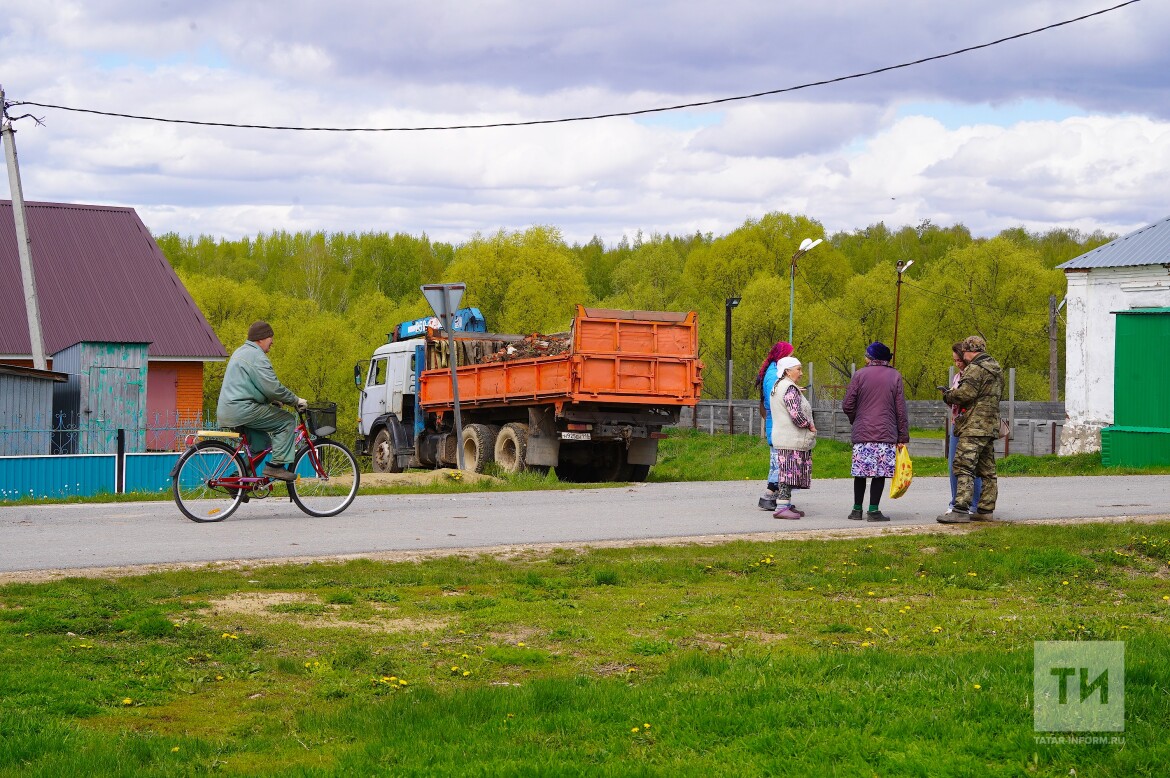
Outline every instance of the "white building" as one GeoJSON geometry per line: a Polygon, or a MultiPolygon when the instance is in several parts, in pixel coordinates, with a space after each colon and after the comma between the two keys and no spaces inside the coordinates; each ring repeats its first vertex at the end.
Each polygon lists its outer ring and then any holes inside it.
{"type": "MultiPolygon", "coordinates": [[[[1072,454],[1101,450],[1101,428],[1114,423],[1114,412],[1116,311],[1170,307],[1170,216],[1086,253],[1059,266],[1067,275],[1066,371],[1065,394],[1067,421],[1062,434],[1060,454],[1072,454]]],[[[1169,344],[1150,343],[1151,359],[1163,360],[1169,344]]]]}

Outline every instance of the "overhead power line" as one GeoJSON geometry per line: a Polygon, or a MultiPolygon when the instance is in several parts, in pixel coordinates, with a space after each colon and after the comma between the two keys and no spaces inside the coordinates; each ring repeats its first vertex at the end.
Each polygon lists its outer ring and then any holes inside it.
{"type": "Polygon", "coordinates": [[[781,88],[740,95],[659,107],[561,118],[475,124],[384,127],[312,127],[238,123],[166,118],[106,111],[30,101],[17,101],[7,104],[13,106],[28,105],[42,108],[137,120],[216,127],[314,132],[414,132],[482,129],[570,123],[668,112],[777,95],[871,76],[947,58],[994,46],[1079,22],[1124,8],[1142,0],[1128,0],[1117,5],[1080,16],[995,40],[912,61],[848,75],[781,88]]]}

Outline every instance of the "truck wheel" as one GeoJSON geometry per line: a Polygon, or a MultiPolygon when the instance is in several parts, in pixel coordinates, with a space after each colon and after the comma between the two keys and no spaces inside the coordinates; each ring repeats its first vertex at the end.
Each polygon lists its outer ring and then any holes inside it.
{"type": "Polygon", "coordinates": [[[372,471],[379,473],[396,473],[401,472],[394,450],[392,438],[388,429],[382,427],[375,437],[371,450],[372,471]]]}
{"type": "Polygon", "coordinates": [[[472,424],[464,428],[462,441],[464,469],[477,473],[482,473],[487,463],[493,461],[495,442],[499,429],[494,425],[472,424]]]}
{"type": "Polygon", "coordinates": [[[590,480],[598,482],[610,482],[622,480],[622,471],[626,465],[624,448],[619,442],[595,447],[593,470],[590,480]]]}
{"type": "Polygon", "coordinates": [[[520,423],[509,423],[502,427],[496,439],[494,449],[494,458],[502,470],[509,473],[518,473],[527,470],[526,453],[528,430],[527,425],[520,423]]]}
{"type": "Polygon", "coordinates": [[[621,480],[626,480],[632,482],[644,482],[648,476],[649,471],[651,466],[644,464],[639,465],[635,464],[626,464],[623,469],[621,480]]]}

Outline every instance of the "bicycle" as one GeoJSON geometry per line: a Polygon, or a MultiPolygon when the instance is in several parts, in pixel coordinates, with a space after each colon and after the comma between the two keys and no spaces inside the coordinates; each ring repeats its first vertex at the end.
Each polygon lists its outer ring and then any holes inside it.
{"type": "MultiPolygon", "coordinates": [[[[277,480],[257,474],[257,468],[272,448],[253,454],[245,432],[237,428],[223,431],[202,430],[186,438],[187,448],[170,473],[174,499],[181,512],[192,521],[203,523],[221,521],[232,515],[242,502],[269,497],[277,480]]],[[[286,483],[290,499],[306,514],[317,517],[337,516],[353,502],[360,484],[360,474],[354,454],[344,445],[325,436],[336,432],[336,405],[332,403],[310,404],[307,413],[297,410],[296,444],[297,452],[291,467],[298,479],[286,483]]]]}

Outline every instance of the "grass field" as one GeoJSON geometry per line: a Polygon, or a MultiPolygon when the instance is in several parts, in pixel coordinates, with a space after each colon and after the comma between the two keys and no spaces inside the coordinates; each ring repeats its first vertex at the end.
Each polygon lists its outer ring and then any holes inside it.
{"type": "Polygon", "coordinates": [[[552,552],[511,558],[449,557],[417,562],[325,564],[170,572],[117,580],[79,579],[0,586],[0,774],[18,776],[115,775],[605,775],[1158,776],[1170,761],[1170,587],[1170,525],[997,526],[931,535],[552,552]],[[1125,641],[1124,743],[1064,746],[1037,742],[1032,715],[1032,656],[1034,640],[1125,641]]]}

